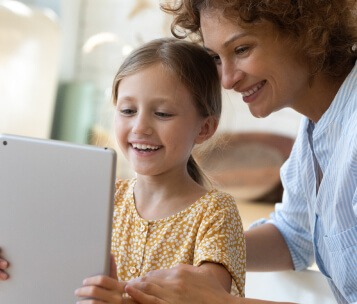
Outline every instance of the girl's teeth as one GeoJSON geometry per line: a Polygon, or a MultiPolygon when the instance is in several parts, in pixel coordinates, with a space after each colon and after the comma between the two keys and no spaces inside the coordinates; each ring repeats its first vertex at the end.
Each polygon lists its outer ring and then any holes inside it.
{"type": "Polygon", "coordinates": [[[133,148],[139,149],[142,150],[155,150],[159,149],[159,146],[154,146],[142,144],[132,144],[133,148]]]}

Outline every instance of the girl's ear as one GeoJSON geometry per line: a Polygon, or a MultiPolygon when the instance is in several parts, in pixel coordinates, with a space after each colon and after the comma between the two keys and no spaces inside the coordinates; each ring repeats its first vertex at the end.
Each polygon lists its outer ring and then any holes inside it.
{"type": "Polygon", "coordinates": [[[195,142],[196,144],[200,144],[212,137],[215,132],[216,132],[218,125],[218,118],[213,116],[208,116],[210,117],[205,118],[202,123],[200,132],[196,138],[195,142]]]}

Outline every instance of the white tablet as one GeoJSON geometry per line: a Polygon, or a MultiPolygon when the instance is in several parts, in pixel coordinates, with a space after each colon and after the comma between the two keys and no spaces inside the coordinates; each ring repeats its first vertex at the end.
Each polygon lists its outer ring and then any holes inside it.
{"type": "Polygon", "coordinates": [[[15,304],[25,303],[32,304],[68,304],[76,302],[75,289],[81,286],[84,278],[90,276],[109,273],[112,218],[116,155],[112,149],[55,141],[8,135],[0,135],[0,241],[1,255],[11,263],[8,271],[10,279],[0,283],[0,303],[15,304]]]}

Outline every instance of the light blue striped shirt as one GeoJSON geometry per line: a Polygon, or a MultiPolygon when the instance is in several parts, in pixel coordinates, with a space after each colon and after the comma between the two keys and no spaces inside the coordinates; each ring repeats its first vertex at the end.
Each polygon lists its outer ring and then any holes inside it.
{"type": "Polygon", "coordinates": [[[357,301],[357,62],[354,68],[346,79],[329,108],[315,125],[306,118],[302,119],[300,130],[290,156],[281,169],[281,177],[284,189],[282,203],[276,204],[275,211],[268,222],[273,223],[283,235],[291,253],[294,265],[296,270],[302,270],[309,266],[315,261],[321,271],[326,277],[334,293],[338,303],[353,303],[357,301]],[[323,177],[319,179],[319,171],[323,177]]]}

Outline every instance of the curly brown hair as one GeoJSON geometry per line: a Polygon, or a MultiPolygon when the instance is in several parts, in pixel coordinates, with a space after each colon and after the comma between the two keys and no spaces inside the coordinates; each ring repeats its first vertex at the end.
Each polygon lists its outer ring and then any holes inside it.
{"type": "Polygon", "coordinates": [[[298,50],[302,60],[310,66],[312,75],[321,72],[334,77],[340,77],[352,68],[357,58],[357,0],[226,0],[181,0],[161,3],[162,10],[173,15],[174,19],[171,25],[171,33],[178,38],[185,38],[192,34],[196,34],[202,39],[200,28],[200,11],[205,10],[220,10],[225,17],[243,27],[248,27],[263,21],[271,22],[280,33],[290,40],[294,49],[298,50]]]}

